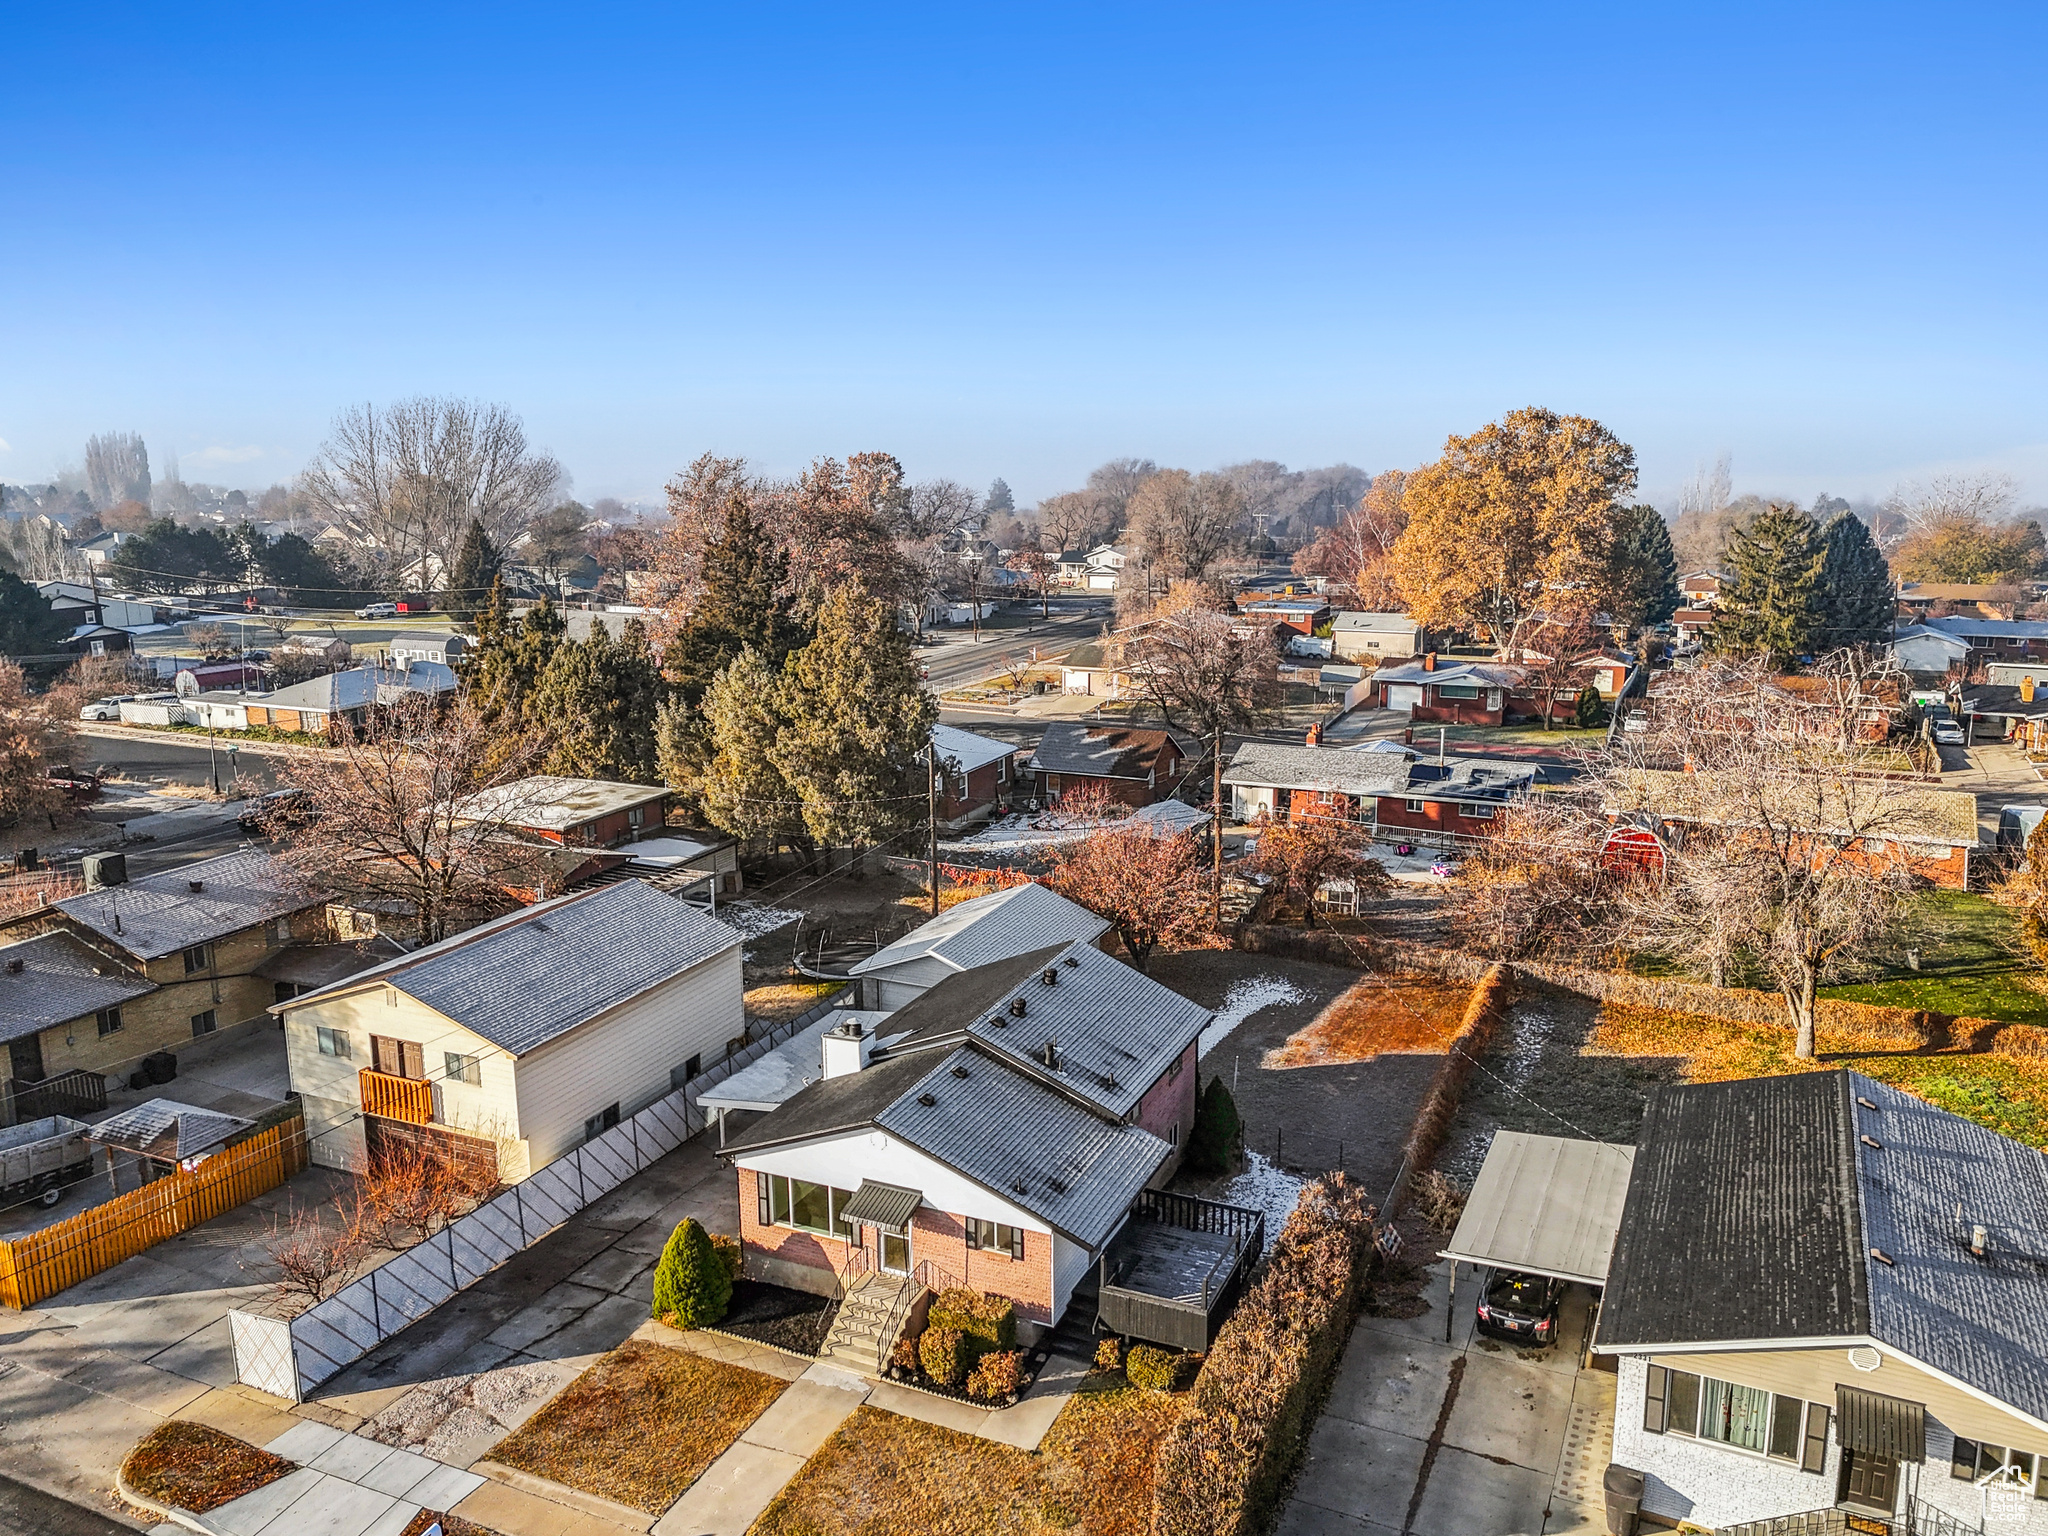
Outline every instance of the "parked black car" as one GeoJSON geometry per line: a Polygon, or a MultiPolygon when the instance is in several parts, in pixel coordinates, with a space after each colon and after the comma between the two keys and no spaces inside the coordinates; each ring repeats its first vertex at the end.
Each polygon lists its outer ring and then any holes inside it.
{"type": "Polygon", "coordinates": [[[1490,1269],[1485,1272],[1476,1309],[1477,1327],[1481,1332],[1535,1347],[1545,1347],[1555,1341],[1558,1329],[1558,1313],[1565,1282],[1549,1277],[1508,1270],[1490,1269]]]}
{"type": "Polygon", "coordinates": [[[308,792],[301,788],[290,787],[272,791],[256,797],[248,802],[238,816],[238,824],[243,831],[252,835],[264,835],[277,825],[302,825],[313,818],[315,812],[308,792]]]}

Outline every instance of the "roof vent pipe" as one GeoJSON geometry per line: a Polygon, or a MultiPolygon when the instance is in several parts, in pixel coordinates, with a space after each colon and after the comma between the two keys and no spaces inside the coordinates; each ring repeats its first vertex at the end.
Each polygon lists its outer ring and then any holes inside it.
{"type": "Polygon", "coordinates": [[[1024,997],[1018,996],[1011,1001],[1009,1011],[1014,1017],[1024,1017],[1027,1013],[1028,1004],[1024,997]]]}
{"type": "Polygon", "coordinates": [[[1058,981],[1058,971],[1056,967],[1049,967],[1042,974],[1042,982],[1047,985],[1056,985],[1058,981]]]}
{"type": "Polygon", "coordinates": [[[205,888],[205,884],[203,880],[196,879],[188,880],[188,888],[190,893],[195,894],[203,893],[205,888]]]}
{"type": "Polygon", "coordinates": [[[1989,1236],[1987,1228],[1982,1224],[1973,1224],[1970,1229],[1969,1248],[1974,1256],[1981,1258],[1987,1255],[1989,1244],[1989,1236]]]}

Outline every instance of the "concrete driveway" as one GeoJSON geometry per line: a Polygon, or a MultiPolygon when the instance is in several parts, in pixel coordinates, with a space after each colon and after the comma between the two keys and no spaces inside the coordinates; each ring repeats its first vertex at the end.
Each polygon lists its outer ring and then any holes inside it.
{"type": "Polygon", "coordinates": [[[1615,1377],[1576,1367],[1588,1320],[1588,1293],[1574,1286],[1561,1315],[1560,1342],[1547,1351],[1528,1351],[1475,1336],[1472,1311],[1477,1285],[1470,1267],[1460,1267],[1458,1308],[1450,1344],[1444,1343],[1444,1261],[1429,1267],[1431,1308],[1417,1319],[1362,1317],[1356,1327],[1278,1530],[1280,1536],[1590,1536],[1606,1531],[1601,1480],[1611,1452],[1615,1377]]]}

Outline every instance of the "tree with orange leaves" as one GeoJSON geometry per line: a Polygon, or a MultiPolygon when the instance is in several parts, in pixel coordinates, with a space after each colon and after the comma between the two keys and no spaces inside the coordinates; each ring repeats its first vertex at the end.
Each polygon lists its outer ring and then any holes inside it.
{"type": "Polygon", "coordinates": [[[1313,926],[1315,896],[1327,882],[1351,880],[1360,898],[1381,897],[1391,890],[1392,882],[1383,865],[1365,855],[1366,837],[1361,826],[1333,817],[1302,817],[1282,822],[1261,822],[1256,849],[1244,867],[1269,877],[1304,906],[1305,925],[1313,926]]]}
{"type": "Polygon", "coordinates": [[[1215,941],[1200,846],[1185,832],[1156,837],[1148,827],[1110,827],[1079,840],[1055,845],[1051,853],[1052,869],[1045,881],[1053,890],[1111,922],[1137,968],[1144,971],[1155,948],[1164,943],[1168,948],[1194,947],[1215,941]]]}

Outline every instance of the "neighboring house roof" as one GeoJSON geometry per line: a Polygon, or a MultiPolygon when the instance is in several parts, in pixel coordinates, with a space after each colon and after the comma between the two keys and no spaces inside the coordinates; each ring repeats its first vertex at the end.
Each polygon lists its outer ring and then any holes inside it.
{"type": "Polygon", "coordinates": [[[1913,641],[1923,641],[1937,643],[1961,653],[1969,649],[1968,641],[1946,629],[1924,624],[1916,624],[1898,629],[1894,636],[1894,643],[1913,641]]]}
{"type": "Polygon", "coordinates": [[[1490,687],[1517,687],[1525,681],[1528,674],[1526,668],[1496,663],[1440,663],[1432,668],[1425,668],[1418,662],[1410,662],[1398,667],[1382,667],[1375,674],[1375,681],[1382,684],[1477,684],[1490,687]]]}
{"type": "Polygon", "coordinates": [[[1855,828],[1859,837],[1971,847],[1979,841],[1976,796],[1971,792],[1892,783],[1877,779],[1787,777],[1769,787],[1769,800],[1752,806],[1740,792],[1724,789],[1716,773],[1666,770],[1629,770],[1618,779],[1619,792],[1611,808],[1621,812],[1645,811],[1668,820],[1727,826],[1753,825],[1760,816],[1804,832],[1840,836],[1855,828]]]}
{"type": "Polygon", "coordinates": [[[1877,1081],[1845,1071],[1658,1088],[1649,1100],[1601,1312],[1597,1342],[1607,1347],[1806,1340],[1873,1340],[2039,1421],[2048,1423],[2048,1280],[2035,1257],[2048,1251],[2048,1171],[2039,1152],[1877,1081]],[[1985,1226],[1990,1242],[1982,1259],[1968,1251],[1968,1228],[1985,1226]]]}
{"type": "Polygon", "coordinates": [[[1054,557],[1057,565],[1077,565],[1084,564],[1087,558],[1087,551],[1075,550],[1062,551],[1054,557]]]}
{"type": "Polygon", "coordinates": [[[1360,632],[1387,632],[1413,635],[1420,632],[1422,626],[1407,613],[1395,613],[1343,611],[1337,613],[1332,622],[1335,633],[1360,632]]]}
{"type": "Polygon", "coordinates": [[[1966,685],[1958,694],[1959,712],[1966,715],[2001,716],[2030,719],[2048,716],[2048,691],[2037,690],[2034,700],[2023,699],[2021,687],[2015,684],[1966,685]]]}
{"type": "Polygon", "coordinates": [[[1177,800],[1162,800],[1135,810],[1126,820],[1126,824],[1147,827],[1159,836],[1177,832],[1187,832],[1207,825],[1212,819],[1210,813],[1177,800]]]}
{"type": "Polygon", "coordinates": [[[144,959],[158,958],[247,929],[265,921],[324,903],[326,895],[299,885],[283,872],[265,851],[243,850],[59,900],[52,905],[68,918],[129,953],[144,959]]]}
{"type": "Polygon", "coordinates": [[[1155,776],[1159,759],[1171,743],[1185,761],[1197,757],[1200,749],[1171,731],[1088,725],[1075,722],[1056,722],[1047,729],[1027,767],[1033,772],[1090,777],[1144,780],[1155,776]]]}
{"type": "Polygon", "coordinates": [[[759,1056],[756,1060],[699,1094],[700,1108],[763,1111],[777,1108],[805,1087],[822,1078],[822,1036],[849,1019],[859,1024],[863,1032],[875,1036],[875,1045],[886,1044],[898,1036],[877,1034],[877,1026],[890,1015],[886,1010],[841,1009],[829,1013],[759,1056]]]}
{"type": "Polygon", "coordinates": [[[367,940],[313,945],[290,945],[255,968],[255,974],[267,980],[290,982],[303,990],[324,987],[407,952],[388,936],[378,935],[367,940]]]}
{"type": "Polygon", "coordinates": [[[2048,641],[2048,621],[2004,621],[1957,615],[1927,619],[1926,626],[1967,638],[1972,637],[1989,639],[2036,640],[2048,641]]]}
{"type": "Polygon", "coordinates": [[[197,1156],[218,1148],[223,1142],[252,1128],[254,1121],[157,1097],[95,1124],[85,1132],[85,1140],[166,1162],[197,1156]]]}
{"type": "Polygon", "coordinates": [[[450,691],[457,685],[453,669],[438,663],[419,661],[406,668],[355,667],[316,678],[261,696],[252,696],[249,702],[271,708],[335,712],[363,708],[378,701],[380,687],[435,693],[450,691]]]}
{"type": "Polygon", "coordinates": [[[942,766],[949,759],[958,762],[959,771],[966,773],[1011,756],[1018,750],[1013,745],[950,726],[933,725],[932,739],[942,766]]]}
{"type": "Polygon", "coordinates": [[[453,633],[418,631],[407,631],[394,634],[388,642],[390,649],[425,647],[439,649],[466,649],[470,643],[466,637],[453,633]]]}
{"type": "Polygon", "coordinates": [[[534,775],[479,792],[456,806],[458,814],[472,820],[492,821],[559,832],[666,797],[672,792],[666,787],[551,775],[534,775]]]}
{"type": "Polygon", "coordinates": [[[17,1039],[113,1007],[155,990],[154,984],[123,969],[73,935],[60,930],[0,947],[0,1012],[0,1041],[17,1039]]]}
{"type": "Polygon", "coordinates": [[[274,1007],[281,1013],[372,982],[388,985],[439,1012],[515,1056],[524,1055],[742,942],[737,930],[635,879],[527,908],[274,1007]]]}
{"type": "Polygon", "coordinates": [[[1101,642],[1088,642],[1075,647],[1061,659],[1060,665],[1067,670],[1102,670],[1109,666],[1106,648],[1101,642]]]}
{"type": "Polygon", "coordinates": [[[1309,790],[1357,796],[1372,796],[1397,792],[1407,785],[1407,759],[1395,755],[1335,748],[1296,746],[1254,741],[1242,744],[1222,775],[1222,784],[1309,790]]]}
{"type": "Polygon", "coordinates": [[[1092,940],[1108,929],[1107,920],[1034,881],[961,902],[851,967],[851,975],[883,972],[910,961],[933,957],[955,971],[966,971],[1052,945],[1092,940]]]}

